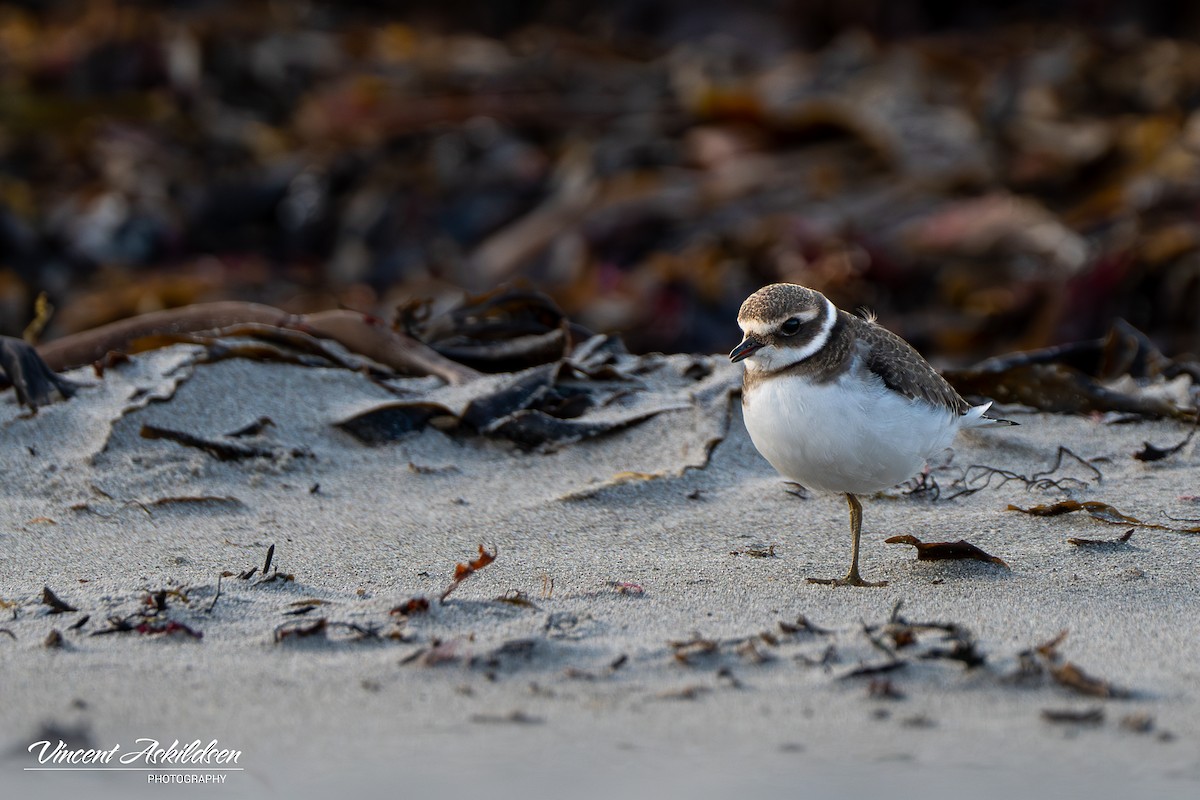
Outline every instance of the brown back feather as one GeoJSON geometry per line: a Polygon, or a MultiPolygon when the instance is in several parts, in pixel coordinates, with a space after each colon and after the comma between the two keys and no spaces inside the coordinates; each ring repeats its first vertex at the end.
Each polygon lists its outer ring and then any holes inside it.
{"type": "Polygon", "coordinates": [[[876,324],[854,317],[849,317],[854,332],[863,344],[864,365],[869,370],[880,377],[887,387],[909,398],[922,400],[932,405],[950,410],[957,414],[965,414],[971,407],[953,388],[915,349],[899,336],[876,324]]]}

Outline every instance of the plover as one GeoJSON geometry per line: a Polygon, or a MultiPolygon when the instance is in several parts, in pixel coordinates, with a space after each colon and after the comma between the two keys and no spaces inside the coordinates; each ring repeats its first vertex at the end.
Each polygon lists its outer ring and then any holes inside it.
{"type": "Polygon", "coordinates": [[[928,459],[947,449],[959,430],[1011,422],[985,416],[991,403],[972,407],[907,342],[874,322],[842,311],[818,291],[794,284],[773,284],[758,290],[743,303],[737,317],[744,339],[730,354],[731,362],[745,361],[742,401],[745,424],[755,447],[780,474],[808,488],[844,494],[849,505],[852,542],[850,569],[841,579],[807,579],[814,583],[857,586],[882,586],[862,580],[858,566],[862,507],[857,495],[871,494],[904,482],[922,470],[928,459]]]}

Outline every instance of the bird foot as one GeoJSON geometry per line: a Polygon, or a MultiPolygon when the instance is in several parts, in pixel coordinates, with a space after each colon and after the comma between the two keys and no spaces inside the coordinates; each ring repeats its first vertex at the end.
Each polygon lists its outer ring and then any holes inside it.
{"type": "Polygon", "coordinates": [[[807,581],[814,584],[836,586],[876,587],[883,587],[888,585],[888,581],[874,582],[864,581],[858,574],[852,573],[842,578],[834,579],[807,578],[807,581]]]}

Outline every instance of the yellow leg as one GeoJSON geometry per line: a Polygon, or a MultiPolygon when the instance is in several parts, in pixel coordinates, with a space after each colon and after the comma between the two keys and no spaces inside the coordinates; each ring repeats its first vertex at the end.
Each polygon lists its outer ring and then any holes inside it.
{"type": "Polygon", "coordinates": [[[886,586],[888,582],[866,582],[860,576],[858,567],[860,534],[861,530],[862,512],[861,504],[852,493],[845,494],[849,508],[852,537],[852,551],[851,564],[847,575],[840,579],[829,579],[807,578],[808,582],[823,585],[846,586],[877,587],[886,586]]]}

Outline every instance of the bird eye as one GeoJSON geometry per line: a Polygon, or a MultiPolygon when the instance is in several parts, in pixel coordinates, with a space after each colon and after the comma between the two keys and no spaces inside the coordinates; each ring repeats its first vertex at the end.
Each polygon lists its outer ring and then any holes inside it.
{"type": "Polygon", "coordinates": [[[783,323],[780,327],[780,332],[786,336],[791,336],[796,334],[801,328],[801,321],[797,318],[790,318],[783,323]]]}

